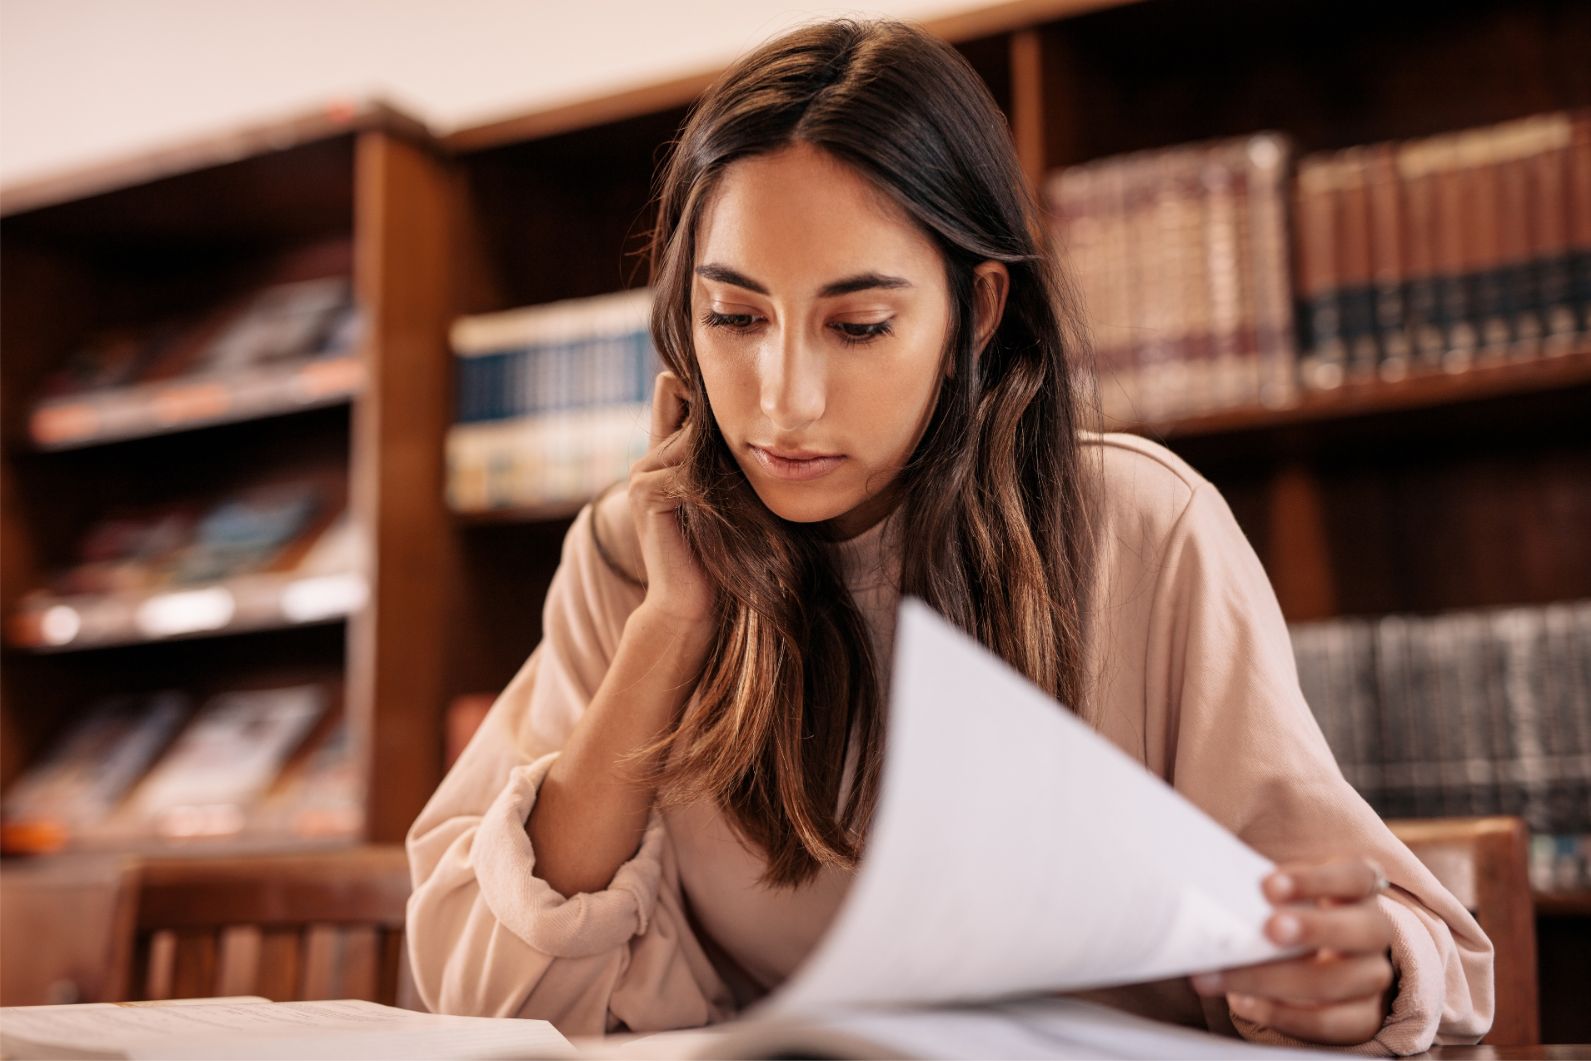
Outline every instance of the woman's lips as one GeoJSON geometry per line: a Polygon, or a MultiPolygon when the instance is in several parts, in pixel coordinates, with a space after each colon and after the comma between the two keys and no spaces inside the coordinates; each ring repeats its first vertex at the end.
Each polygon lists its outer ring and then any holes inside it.
{"type": "Polygon", "coordinates": [[[765,469],[778,478],[800,481],[815,479],[831,472],[845,460],[844,455],[829,455],[798,459],[781,456],[754,445],[750,447],[765,469]]]}

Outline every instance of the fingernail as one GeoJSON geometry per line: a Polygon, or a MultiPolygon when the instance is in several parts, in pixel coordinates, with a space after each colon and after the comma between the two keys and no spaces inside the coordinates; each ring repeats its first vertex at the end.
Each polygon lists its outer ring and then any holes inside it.
{"type": "Polygon", "coordinates": [[[1252,1017],[1256,1007],[1256,1001],[1252,996],[1244,994],[1233,994],[1228,997],[1229,1009],[1238,1016],[1252,1017]]]}
{"type": "Polygon", "coordinates": [[[1295,882],[1291,877],[1285,874],[1279,874],[1272,877],[1272,890],[1276,898],[1283,899],[1293,896],[1295,889],[1295,882]]]}
{"type": "Polygon", "coordinates": [[[1272,923],[1272,931],[1275,938],[1279,941],[1285,943],[1293,942],[1301,936],[1302,926],[1297,918],[1288,914],[1280,914],[1275,917],[1272,923]]]}
{"type": "Polygon", "coordinates": [[[1192,979],[1196,990],[1202,994],[1217,994],[1221,992],[1223,979],[1219,973],[1204,973],[1195,975],[1192,979]]]}

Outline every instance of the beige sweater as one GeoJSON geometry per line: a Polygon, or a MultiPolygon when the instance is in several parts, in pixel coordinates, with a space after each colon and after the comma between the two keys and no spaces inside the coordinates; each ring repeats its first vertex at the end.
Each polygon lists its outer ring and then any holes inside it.
{"type": "MultiPolygon", "coordinates": [[[[541,781],[600,683],[627,619],[643,592],[604,565],[591,542],[591,519],[626,569],[640,572],[640,553],[622,490],[574,520],[545,603],[544,636],[409,831],[407,843],[415,889],[408,910],[408,946],[420,997],[435,1012],[547,1018],[568,1034],[672,1029],[722,1021],[781,982],[814,946],[844,895],[850,874],[831,870],[798,890],[760,887],[763,860],[737,840],[720,811],[704,805],[654,813],[639,849],[602,891],[563,898],[534,873],[535,856],[524,827],[541,781]]],[[[1472,1043],[1489,1027],[1493,1008],[1492,947],[1471,916],[1444,890],[1345,782],[1299,689],[1287,627],[1261,565],[1217,490],[1167,449],[1138,437],[1088,435],[1083,452],[1103,473],[1102,532],[1091,632],[1101,732],[1251,846],[1277,862],[1355,853],[1379,859],[1396,887],[1381,900],[1393,926],[1400,988],[1388,1022],[1362,1053],[1413,1053],[1436,1043],[1472,1043]]],[[[879,660],[890,658],[897,590],[898,520],[888,519],[837,547],[841,570],[874,635],[879,660]]],[[[1184,978],[1092,994],[1138,1013],[1233,1034],[1234,1022],[1221,1000],[1200,1000],[1184,978]]],[[[1235,1032],[1274,1044],[1292,1040],[1237,1018],[1235,1032]]]]}

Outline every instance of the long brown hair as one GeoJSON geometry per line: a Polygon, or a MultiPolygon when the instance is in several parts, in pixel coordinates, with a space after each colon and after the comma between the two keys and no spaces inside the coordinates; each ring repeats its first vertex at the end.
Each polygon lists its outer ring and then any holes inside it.
{"type": "MultiPolygon", "coordinates": [[[[726,165],[803,141],[847,162],[900,205],[940,250],[953,302],[943,384],[923,436],[899,480],[899,522],[912,530],[903,545],[900,584],[1082,716],[1088,717],[1083,618],[1093,567],[1091,490],[1077,436],[1093,409],[1076,315],[1045,241],[1043,219],[1018,165],[1006,121],[976,73],[952,47],[907,22],[839,20],[804,26],[765,44],[729,68],[695,104],[662,172],[649,251],[654,300],[650,329],[658,351],[689,390],[692,410],[710,409],[692,343],[691,291],[697,221],[726,165]],[[1004,315],[981,355],[974,357],[973,267],[988,258],[1006,263],[1011,279],[1004,315]]],[[[826,527],[787,522],[765,508],[733,459],[711,415],[694,415],[677,481],[686,537],[718,595],[716,641],[696,690],[674,730],[636,756],[665,801],[712,800],[767,857],[766,885],[808,882],[823,865],[854,866],[876,801],[884,736],[882,693],[866,627],[837,570],[826,527]],[[853,732],[859,748],[855,780],[840,807],[843,765],[853,732]]]]}

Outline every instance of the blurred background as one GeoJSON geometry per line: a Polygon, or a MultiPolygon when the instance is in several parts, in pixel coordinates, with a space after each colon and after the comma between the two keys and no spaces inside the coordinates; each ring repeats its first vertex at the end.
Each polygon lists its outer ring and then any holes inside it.
{"type": "Polygon", "coordinates": [[[1221,488],[1266,566],[1292,630],[1302,685],[1350,782],[1433,863],[1500,942],[1498,1041],[1591,1041],[1582,999],[1591,983],[1591,55],[1591,5],[1560,0],[1270,4],[1241,0],[1032,0],[876,3],[865,9],[759,3],[260,2],[0,0],[0,997],[0,1005],[242,993],[407,1001],[401,955],[403,833],[485,710],[540,638],[540,604],[573,514],[643,451],[652,374],[643,248],[653,173],[696,96],[731,59],[797,22],[845,13],[913,18],[953,44],[990,87],[1082,302],[1107,427],[1160,439],[1221,488]]]}

